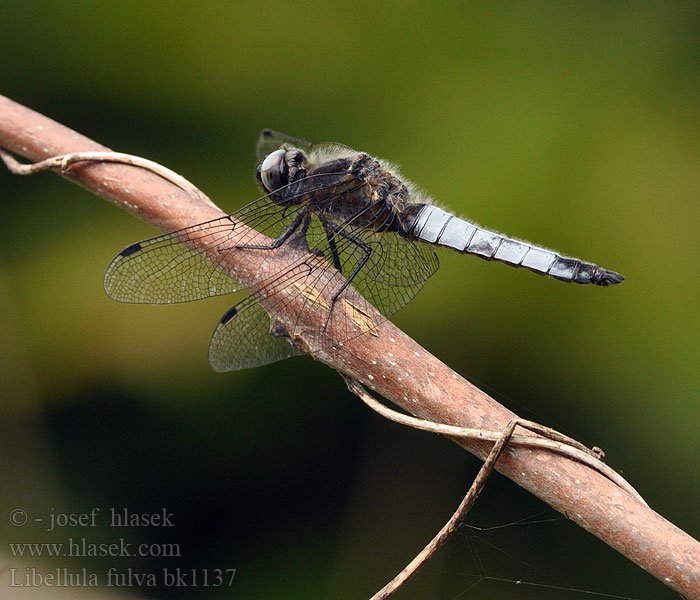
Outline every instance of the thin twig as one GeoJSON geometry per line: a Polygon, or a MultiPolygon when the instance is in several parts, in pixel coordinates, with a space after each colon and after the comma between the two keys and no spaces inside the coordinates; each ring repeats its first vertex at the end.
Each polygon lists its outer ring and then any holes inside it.
{"type": "MultiPolygon", "coordinates": [[[[648,506],[641,496],[622,476],[600,460],[598,450],[591,450],[579,442],[552,429],[528,420],[518,418],[513,420],[519,426],[546,437],[539,437],[528,435],[511,435],[510,445],[546,449],[571,458],[594,469],[609,479],[641,503],[648,506]]],[[[392,410],[371,396],[363,386],[351,378],[343,376],[348,388],[374,410],[389,420],[417,429],[443,435],[490,441],[497,441],[503,436],[501,432],[447,425],[415,418],[392,410]]]]}
{"type": "Polygon", "coordinates": [[[455,512],[444,526],[426,546],[399,574],[373,596],[369,600],[384,600],[400,588],[447,540],[456,530],[472,506],[485,485],[488,478],[493,471],[496,463],[505,448],[506,443],[510,440],[518,420],[514,418],[500,435],[476,476],[468,491],[455,512]]]}
{"type": "Polygon", "coordinates": [[[405,568],[369,600],[384,600],[400,588],[447,540],[456,530],[463,520],[483,488],[505,448],[506,444],[545,448],[563,454],[590,466],[608,477],[640,502],[646,505],[634,488],[620,476],[597,458],[597,452],[589,449],[578,442],[556,431],[533,422],[521,419],[512,419],[502,432],[491,432],[475,429],[458,427],[429,422],[396,412],[375,399],[358,381],[344,375],[342,376],[349,390],[359,397],[371,408],[389,420],[420,430],[474,439],[491,440],[495,442],[485,461],[454,514],[429,543],[414,558],[405,568]],[[525,435],[513,435],[516,425],[548,437],[543,438],[525,435]]]}
{"type": "Polygon", "coordinates": [[[49,170],[56,170],[66,174],[70,165],[81,162],[109,162],[129,165],[143,168],[158,175],[164,179],[173,183],[190,195],[207,203],[216,208],[211,199],[192,183],[177,173],[151,160],[128,154],[108,151],[104,152],[79,152],[56,156],[37,162],[29,164],[20,163],[4,149],[0,148],[0,157],[11,172],[18,175],[30,175],[49,170]]]}

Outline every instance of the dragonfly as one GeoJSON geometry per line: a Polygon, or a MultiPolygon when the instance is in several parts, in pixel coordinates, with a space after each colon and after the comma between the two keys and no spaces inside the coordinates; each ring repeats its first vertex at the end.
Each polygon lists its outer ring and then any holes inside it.
{"type": "Polygon", "coordinates": [[[613,271],[480,227],[435,205],[431,199],[398,173],[396,166],[338,143],[314,143],[267,129],[260,132],[256,145],[256,179],[264,195],[227,216],[137,242],[125,248],[110,263],[104,275],[104,288],[109,297],[120,302],[158,304],[186,302],[237,292],[247,288],[239,276],[224,266],[233,252],[258,251],[266,256],[285,245],[303,251],[298,265],[269,273],[262,258],[260,282],[247,290],[249,294],[225,313],[216,327],[209,345],[209,363],[215,371],[229,371],[263,365],[303,353],[277,333],[263,304],[275,294],[295,298],[292,325],[305,310],[326,310],[323,332],[330,327],[335,341],[362,335],[377,335],[377,314],[386,319],[407,304],[438,269],[439,261],[434,249],[440,247],[529,270],[564,282],[605,286],[620,283],[625,277],[613,271]],[[330,318],[333,311],[342,311],[341,318],[330,318]],[[259,233],[271,240],[260,244],[259,233]]]}

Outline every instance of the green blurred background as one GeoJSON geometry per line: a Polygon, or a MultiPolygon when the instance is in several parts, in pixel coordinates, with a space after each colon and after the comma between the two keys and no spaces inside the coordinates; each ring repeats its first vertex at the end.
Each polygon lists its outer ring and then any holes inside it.
{"type": "MultiPolygon", "coordinates": [[[[692,535],[700,533],[700,474],[698,345],[700,152],[700,6],[697,2],[487,3],[213,3],[123,1],[95,3],[49,2],[3,3],[0,19],[0,92],[119,151],[149,157],[185,175],[229,212],[255,198],[253,147],[258,130],[266,126],[313,140],[339,141],[402,165],[402,172],[455,212],[491,227],[618,270],[628,279],[615,289],[583,288],[443,251],[440,270],[395,322],[450,366],[517,412],[606,449],[609,464],[622,472],[655,509],[692,535]]],[[[102,271],[125,245],[156,233],[150,226],[49,173],[21,179],[0,169],[0,558],[11,568],[134,571],[238,569],[232,585],[220,587],[114,587],[71,597],[226,598],[367,598],[403,567],[450,515],[480,464],[449,441],[384,422],[348,393],[337,374],[306,356],[250,371],[220,375],[209,371],[206,356],[209,335],[233,298],[166,307],[119,305],[102,293],[102,271]],[[183,557],[20,559],[11,555],[9,542],[64,542],[71,536],[93,542],[178,543],[183,557]],[[69,527],[49,533],[41,523],[12,527],[6,515],[19,506],[35,517],[103,509],[99,528],[69,527]],[[172,512],[174,527],[119,530],[105,526],[109,507],[172,512]]],[[[480,563],[485,575],[647,599],[677,597],[660,583],[551,510],[534,519],[546,522],[475,534],[464,527],[396,598],[577,598],[575,592],[478,579],[480,563]]],[[[469,522],[487,527],[532,518],[547,508],[499,475],[493,477],[469,522]]],[[[3,587],[2,597],[64,597],[44,585],[31,590],[3,587]]]]}

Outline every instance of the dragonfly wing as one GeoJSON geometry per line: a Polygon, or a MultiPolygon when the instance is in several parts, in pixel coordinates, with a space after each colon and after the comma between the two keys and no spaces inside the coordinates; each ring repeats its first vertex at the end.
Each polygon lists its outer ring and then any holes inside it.
{"type": "Polygon", "coordinates": [[[284,146],[297,148],[302,150],[308,154],[312,148],[312,144],[304,139],[291,136],[269,129],[264,129],[259,133],[256,145],[256,160],[259,163],[270,153],[284,146]]]}
{"type": "Polygon", "coordinates": [[[270,317],[253,296],[248,296],[225,313],[216,328],[209,345],[209,363],[215,371],[222,372],[257,367],[298,355],[303,354],[291,345],[285,338],[270,336],[270,317]]]}
{"type": "Polygon", "coordinates": [[[298,206],[283,208],[272,203],[268,197],[262,197],[228,216],[151,238],[128,246],[113,259],[104,274],[104,288],[110,298],[123,302],[157,304],[180,303],[231,293],[241,289],[240,283],[221,268],[229,253],[236,251],[235,245],[251,244],[251,237],[260,233],[276,238],[298,212],[298,206]],[[235,226],[234,221],[242,221],[256,231],[245,234],[235,226]],[[212,247],[218,250],[219,260],[213,259],[214,253],[203,253],[212,247]]]}
{"type": "Polygon", "coordinates": [[[429,278],[436,272],[439,266],[439,260],[433,249],[423,244],[418,244],[394,232],[378,233],[362,229],[357,235],[372,251],[365,265],[358,274],[357,281],[353,280],[353,285],[383,314],[388,317],[402,308],[415,297],[429,278]]]}
{"type": "Polygon", "coordinates": [[[257,140],[255,153],[258,164],[270,153],[283,147],[287,148],[292,147],[297,148],[305,152],[307,156],[316,151],[316,153],[325,151],[330,154],[335,154],[340,149],[351,153],[355,151],[343,144],[332,142],[318,142],[313,144],[302,138],[293,137],[283,133],[268,129],[263,129],[260,133],[257,140]]]}
{"type": "Polygon", "coordinates": [[[340,262],[342,275],[348,279],[359,268],[350,284],[378,310],[385,316],[389,317],[410,302],[439,267],[438,258],[433,249],[426,245],[414,242],[394,232],[376,232],[368,228],[354,227],[348,222],[333,237],[332,242],[326,242],[311,250],[316,253],[322,253],[330,263],[333,244],[340,262]]]}
{"type": "Polygon", "coordinates": [[[230,245],[234,237],[233,223],[226,217],[193,227],[148,239],[128,246],[113,259],[104,274],[104,287],[108,297],[121,302],[144,303],[156,304],[184,302],[233,292],[240,288],[236,280],[187,245],[185,240],[195,244],[199,240],[207,240],[212,244],[230,245]]]}

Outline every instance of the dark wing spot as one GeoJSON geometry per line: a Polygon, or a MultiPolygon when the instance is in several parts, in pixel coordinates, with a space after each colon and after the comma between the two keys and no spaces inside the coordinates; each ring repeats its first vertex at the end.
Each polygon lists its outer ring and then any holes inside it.
{"type": "Polygon", "coordinates": [[[125,257],[130,255],[133,254],[138,251],[142,248],[141,244],[137,242],[127,247],[123,250],[120,252],[120,256],[125,257]]]}
{"type": "Polygon", "coordinates": [[[228,310],[222,317],[219,324],[224,325],[229,321],[236,315],[238,311],[236,306],[234,306],[228,310]]]}

